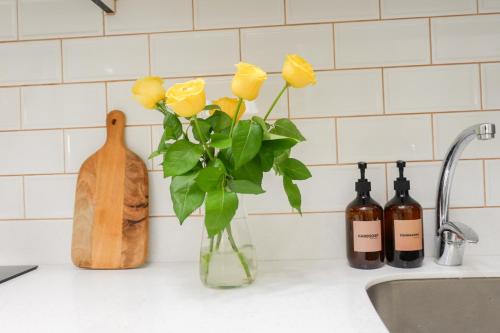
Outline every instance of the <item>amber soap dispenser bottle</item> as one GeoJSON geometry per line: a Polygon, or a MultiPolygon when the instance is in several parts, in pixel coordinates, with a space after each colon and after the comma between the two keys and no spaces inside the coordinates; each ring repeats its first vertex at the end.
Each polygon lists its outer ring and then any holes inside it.
{"type": "Polygon", "coordinates": [[[383,209],[377,202],[370,197],[371,184],[365,177],[365,172],[367,164],[359,161],[358,166],[361,176],[355,184],[355,189],[358,196],[346,207],[346,237],[347,257],[351,267],[362,269],[371,269],[378,268],[384,265],[384,258],[382,232],[383,228],[383,209]]]}
{"type": "Polygon", "coordinates": [[[395,196],[386,204],[384,212],[384,220],[385,230],[384,234],[385,242],[385,251],[387,263],[392,266],[402,268],[413,268],[421,266],[424,258],[423,237],[422,206],[409,196],[410,182],[404,176],[404,170],[406,163],[400,160],[396,162],[399,172],[399,176],[394,182],[395,196]]]}

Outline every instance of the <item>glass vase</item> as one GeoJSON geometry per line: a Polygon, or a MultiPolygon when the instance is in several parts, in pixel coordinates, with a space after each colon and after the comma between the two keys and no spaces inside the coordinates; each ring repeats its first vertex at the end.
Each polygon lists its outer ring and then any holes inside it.
{"type": "Polygon", "coordinates": [[[200,254],[200,278],[205,286],[213,288],[235,288],[250,285],[255,279],[257,269],[255,251],[253,244],[252,244],[247,222],[247,216],[243,201],[240,197],[239,207],[231,223],[220,233],[212,237],[209,237],[205,228],[203,228],[202,240],[200,254]]]}

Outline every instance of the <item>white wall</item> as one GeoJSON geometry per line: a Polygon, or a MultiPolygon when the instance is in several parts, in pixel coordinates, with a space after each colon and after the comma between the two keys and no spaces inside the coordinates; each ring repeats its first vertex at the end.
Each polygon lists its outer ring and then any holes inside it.
{"type": "MultiPolygon", "coordinates": [[[[383,205],[392,194],[392,182],[396,174],[392,161],[402,158],[409,161],[408,173],[414,197],[425,207],[426,247],[430,255],[435,189],[441,160],[450,142],[464,127],[482,121],[500,122],[500,0],[449,0],[429,1],[393,0],[118,0],[116,16],[104,16],[90,0],[1,0],[0,5],[0,221],[0,262],[69,262],[74,184],[81,161],[103,143],[105,113],[117,108],[128,114],[127,143],[145,159],[160,138],[161,116],[143,109],[130,97],[130,88],[135,78],[151,74],[165,77],[167,84],[199,76],[206,77],[208,98],[230,94],[229,84],[235,63],[241,60],[256,63],[271,73],[256,107],[262,111],[280,89],[280,67],[285,53],[299,53],[309,60],[317,70],[318,85],[301,90],[292,90],[280,103],[274,116],[294,118],[309,140],[296,153],[312,169],[313,179],[300,184],[303,191],[303,218],[291,212],[278,182],[271,174],[264,179],[268,194],[247,199],[252,233],[261,259],[344,258],[344,207],[353,198],[357,160],[371,161],[368,172],[375,198],[383,205]]],[[[477,228],[482,241],[467,254],[500,254],[492,235],[500,232],[500,139],[487,142],[473,142],[466,150],[457,172],[452,198],[453,216],[477,228]]],[[[168,181],[164,181],[156,162],[149,162],[151,187],[151,261],[197,260],[202,218],[196,217],[180,228],[175,220],[168,193],[168,181]]]]}

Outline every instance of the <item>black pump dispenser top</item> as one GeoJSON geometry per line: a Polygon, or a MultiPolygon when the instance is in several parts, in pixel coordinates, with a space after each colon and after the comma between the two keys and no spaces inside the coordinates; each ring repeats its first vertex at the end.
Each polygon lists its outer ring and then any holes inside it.
{"type": "Polygon", "coordinates": [[[367,194],[370,192],[371,188],[371,184],[365,177],[365,171],[367,167],[367,163],[365,162],[358,162],[358,168],[360,171],[361,176],[355,184],[355,189],[358,194],[367,194]]]}
{"type": "Polygon", "coordinates": [[[405,166],[406,166],[406,162],[401,160],[397,160],[396,164],[399,170],[399,176],[394,182],[394,189],[399,193],[404,193],[410,190],[410,182],[403,175],[405,166]]]}

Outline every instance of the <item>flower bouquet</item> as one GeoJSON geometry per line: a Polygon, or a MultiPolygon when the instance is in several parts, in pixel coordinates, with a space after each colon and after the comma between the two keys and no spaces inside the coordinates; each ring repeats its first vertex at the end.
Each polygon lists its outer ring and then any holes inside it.
{"type": "Polygon", "coordinates": [[[175,84],[166,91],[163,86],[163,80],[158,77],[148,77],[137,80],[132,89],[133,95],[145,108],[157,110],[163,114],[163,134],[156,150],[151,154],[150,159],[161,155],[164,178],[171,177],[170,192],[174,210],[181,224],[204,204],[204,232],[200,260],[200,275],[204,284],[213,287],[236,287],[250,284],[255,280],[256,269],[254,249],[250,240],[241,203],[241,194],[261,194],[265,192],[262,186],[263,173],[273,170],[282,180],[290,205],[301,213],[301,193],[295,182],[312,177],[309,170],[301,161],[290,157],[291,149],[305,139],[293,122],[286,117],[269,123],[268,118],[282,95],[289,87],[300,88],[316,83],[314,72],[310,64],[298,55],[287,55],[282,72],[284,83],[283,87],[263,117],[255,115],[249,119],[241,119],[246,110],[245,102],[256,100],[267,75],[263,70],[251,64],[239,63],[231,84],[231,89],[235,97],[225,97],[206,103],[205,82],[201,79],[175,84]]]}

